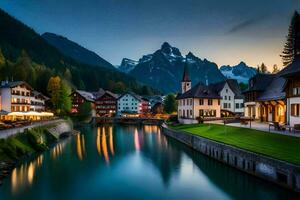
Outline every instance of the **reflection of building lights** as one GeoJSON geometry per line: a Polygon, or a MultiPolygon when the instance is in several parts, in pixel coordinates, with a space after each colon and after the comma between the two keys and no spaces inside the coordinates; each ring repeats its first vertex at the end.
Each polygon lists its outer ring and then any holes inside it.
{"type": "Polygon", "coordinates": [[[29,185],[30,184],[31,185],[33,181],[34,174],[35,168],[34,164],[31,162],[29,166],[27,176],[29,185]]]}
{"type": "Polygon", "coordinates": [[[97,132],[97,136],[96,141],[97,151],[100,156],[101,154],[101,130],[98,126],[97,132]]]}
{"type": "Polygon", "coordinates": [[[11,180],[12,192],[13,193],[15,193],[17,189],[17,170],[15,167],[12,172],[11,180]]]}
{"type": "Polygon", "coordinates": [[[83,153],[81,143],[81,139],[80,134],[77,134],[76,139],[76,150],[78,158],[81,160],[83,159],[83,153]]]}
{"type": "Polygon", "coordinates": [[[109,157],[107,149],[106,136],[105,130],[103,127],[104,132],[102,134],[102,147],[103,153],[106,163],[109,163],[109,157]]]}
{"type": "Polygon", "coordinates": [[[110,126],[109,129],[109,135],[110,141],[109,139],[110,145],[110,150],[112,155],[114,155],[114,151],[113,140],[113,135],[112,126],[110,126]]]}
{"type": "Polygon", "coordinates": [[[137,129],[135,129],[134,134],[134,142],[136,151],[139,151],[140,149],[140,144],[139,140],[138,133],[137,129]]]}
{"type": "Polygon", "coordinates": [[[26,189],[28,185],[29,186],[32,185],[34,178],[35,172],[37,168],[41,167],[43,160],[43,155],[40,155],[34,160],[29,163],[30,164],[26,163],[22,164],[20,167],[16,168],[13,169],[11,177],[11,186],[12,192],[13,194],[21,190],[22,189],[26,189]]]}

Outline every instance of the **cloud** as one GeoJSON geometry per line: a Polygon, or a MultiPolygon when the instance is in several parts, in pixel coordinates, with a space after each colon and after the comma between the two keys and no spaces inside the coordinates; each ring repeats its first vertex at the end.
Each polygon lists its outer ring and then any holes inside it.
{"type": "Polygon", "coordinates": [[[259,16],[257,17],[245,20],[242,22],[232,27],[228,32],[230,34],[238,32],[247,28],[255,25],[259,23],[265,19],[267,17],[265,16],[259,16]]]}

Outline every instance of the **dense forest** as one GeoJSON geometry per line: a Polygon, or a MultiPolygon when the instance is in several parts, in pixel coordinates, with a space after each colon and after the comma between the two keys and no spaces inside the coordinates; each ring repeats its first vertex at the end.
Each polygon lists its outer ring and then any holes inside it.
{"type": "Polygon", "coordinates": [[[24,80],[43,93],[47,94],[47,84],[50,78],[57,75],[68,81],[73,88],[82,89],[90,91],[97,91],[100,87],[119,93],[130,90],[139,94],[150,95],[158,92],[153,89],[139,83],[132,77],[113,69],[108,69],[104,67],[96,67],[80,63],[62,54],[54,47],[49,44],[38,34],[32,29],[0,9],[0,80],[24,80]]]}

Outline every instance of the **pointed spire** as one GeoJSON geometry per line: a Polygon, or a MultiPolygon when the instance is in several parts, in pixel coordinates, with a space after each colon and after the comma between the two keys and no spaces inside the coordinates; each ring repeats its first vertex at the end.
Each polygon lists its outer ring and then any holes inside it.
{"type": "Polygon", "coordinates": [[[189,76],[188,65],[187,60],[185,63],[183,76],[182,81],[183,82],[190,82],[191,81],[189,76]]]}

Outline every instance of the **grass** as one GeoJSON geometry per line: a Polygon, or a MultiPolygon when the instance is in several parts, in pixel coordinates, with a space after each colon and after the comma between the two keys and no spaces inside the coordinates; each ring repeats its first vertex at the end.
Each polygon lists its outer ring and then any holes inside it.
{"type": "Polygon", "coordinates": [[[196,135],[216,141],[260,154],[268,156],[277,159],[285,161],[298,165],[300,165],[300,138],[284,135],[277,134],[245,128],[235,127],[213,124],[210,125],[206,124],[196,125],[183,125],[169,126],[170,128],[181,131],[196,135]]]}
{"type": "Polygon", "coordinates": [[[6,139],[0,139],[0,161],[15,161],[25,156],[31,155],[32,153],[44,151],[46,149],[52,144],[56,141],[56,138],[48,132],[46,128],[34,128],[24,133],[20,133],[16,135],[9,137],[6,139]]]}

